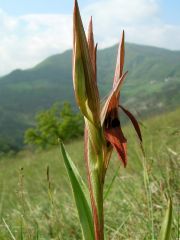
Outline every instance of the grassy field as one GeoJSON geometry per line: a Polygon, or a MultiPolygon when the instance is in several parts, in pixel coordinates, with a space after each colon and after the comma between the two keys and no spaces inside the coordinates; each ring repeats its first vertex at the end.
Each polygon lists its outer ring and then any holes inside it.
{"type": "MultiPolygon", "coordinates": [[[[153,240],[157,239],[161,223],[167,204],[166,196],[169,195],[173,198],[173,222],[171,239],[175,240],[180,238],[180,230],[178,229],[180,224],[180,219],[178,206],[180,202],[180,179],[179,175],[180,165],[178,142],[180,138],[180,133],[178,129],[180,109],[171,113],[158,116],[142,122],[141,127],[143,132],[144,144],[146,154],[146,158],[144,159],[141,152],[134,132],[132,127],[128,126],[123,129],[128,140],[128,164],[126,170],[118,160],[116,154],[113,155],[108,172],[106,182],[106,189],[110,190],[105,196],[105,227],[107,240],[153,240]],[[147,170],[148,177],[144,183],[144,174],[147,170]]],[[[58,147],[47,151],[28,151],[20,152],[17,156],[1,157],[0,162],[0,240],[17,239],[15,240],[61,239],[66,240],[81,239],[81,232],[70,186],[59,148],[58,147]],[[48,183],[46,174],[48,165],[50,174],[50,180],[48,183]]],[[[83,142],[81,139],[66,145],[68,151],[71,157],[85,178],[85,174],[83,154],[83,142]]]]}

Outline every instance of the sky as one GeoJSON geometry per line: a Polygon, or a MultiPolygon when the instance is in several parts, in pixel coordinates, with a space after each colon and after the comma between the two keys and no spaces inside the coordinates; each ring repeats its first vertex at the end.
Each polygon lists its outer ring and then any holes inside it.
{"type": "MultiPolygon", "coordinates": [[[[26,69],[35,65],[49,56],[55,54],[60,53],[72,47],[72,22],[73,0],[0,0],[0,76],[4,75],[17,68],[26,69]]],[[[173,50],[180,50],[180,0],[80,0],[78,1],[85,29],[86,29],[91,15],[93,18],[95,39],[98,43],[98,48],[104,48],[115,44],[119,41],[123,28],[125,31],[125,40],[129,42],[146,45],[156,46],[173,50]]]]}

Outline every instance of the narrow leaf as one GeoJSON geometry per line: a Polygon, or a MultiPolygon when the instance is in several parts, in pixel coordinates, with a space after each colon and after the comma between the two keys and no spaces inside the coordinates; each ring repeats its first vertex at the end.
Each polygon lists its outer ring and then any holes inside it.
{"type": "Polygon", "coordinates": [[[11,230],[9,226],[6,222],[4,218],[2,218],[3,221],[6,228],[10,235],[12,240],[16,240],[16,239],[11,230]]]}
{"type": "Polygon", "coordinates": [[[77,208],[80,221],[84,239],[87,240],[94,240],[94,230],[93,226],[92,215],[87,197],[86,196],[86,188],[81,177],[80,176],[77,169],[67,153],[62,142],[60,144],[65,166],[66,166],[67,173],[68,173],[72,188],[76,205],[77,208]]]}
{"type": "Polygon", "coordinates": [[[172,201],[170,197],[168,201],[168,206],[163,220],[161,228],[160,233],[158,240],[170,240],[171,231],[172,217],[172,201]]]}

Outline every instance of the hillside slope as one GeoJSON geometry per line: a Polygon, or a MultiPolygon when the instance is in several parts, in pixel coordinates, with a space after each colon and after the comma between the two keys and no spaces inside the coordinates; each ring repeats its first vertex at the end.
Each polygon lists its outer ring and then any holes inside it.
{"type": "MultiPolygon", "coordinates": [[[[1,104],[0,109],[0,133],[1,131],[0,141],[1,149],[16,148],[22,146],[23,133],[25,129],[33,124],[35,113],[50,106],[56,101],[70,101],[75,107],[74,100],[74,96],[72,86],[72,78],[71,49],[66,52],[49,57],[33,68],[25,70],[16,70],[5,76],[0,78],[0,100],[1,104]]],[[[126,43],[126,60],[125,69],[129,71],[122,93],[122,101],[124,105],[129,105],[130,108],[144,115],[171,109],[176,107],[179,103],[180,93],[180,52],[151,47],[126,43]]],[[[100,90],[102,96],[106,96],[111,88],[116,58],[117,49],[117,45],[112,47],[98,51],[98,83],[100,90]]]]}
{"type": "MultiPolygon", "coordinates": [[[[34,235],[38,225],[39,235],[40,239],[57,239],[60,235],[64,240],[81,239],[81,233],[73,196],[71,190],[69,181],[60,151],[59,147],[47,151],[35,152],[25,151],[10,157],[6,156],[0,159],[0,187],[1,191],[0,212],[0,240],[6,240],[11,238],[4,224],[3,219],[6,221],[16,239],[20,239],[20,233],[23,229],[24,239],[36,239],[34,235]],[[49,171],[51,191],[48,191],[49,184],[46,179],[46,171],[48,165],[49,171]],[[29,232],[34,236],[29,237],[29,232]]],[[[132,125],[122,128],[128,140],[128,164],[124,169],[115,152],[113,155],[109,167],[105,181],[105,193],[111,184],[110,192],[105,200],[105,229],[107,239],[122,240],[147,239],[152,239],[151,234],[151,229],[152,219],[149,210],[147,200],[147,193],[144,184],[143,158],[132,125]]],[[[173,197],[173,226],[171,239],[174,240],[179,236],[178,226],[180,197],[179,186],[180,183],[179,172],[180,165],[178,152],[180,152],[179,144],[180,132],[178,127],[179,121],[180,109],[173,112],[148,119],[141,126],[148,170],[149,178],[149,188],[152,189],[152,208],[155,230],[155,237],[159,233],[161,221],[165,211],[167,203],[165,196],[170,192],[173,197]]],[[[83,157],[83,138],[66,145],[66,149],[85,180],[85,165],[83,157]]]]}

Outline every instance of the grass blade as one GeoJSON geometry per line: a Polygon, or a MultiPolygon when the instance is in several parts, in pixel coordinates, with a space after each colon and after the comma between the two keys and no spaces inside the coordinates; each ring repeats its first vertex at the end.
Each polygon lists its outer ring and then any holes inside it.
{"type": "Polygon", "coordinates": [[[39,227],[37,222],[36,225],[36,236],[35,240],[38,240],[39,238],[39,227]]]}
{"type": "Polygon", "coordinates": [[[11,230],[6,222],[4,218],[2,218],[3,221],[5,226],[8,231],[10,235],[12,240],[16,240],[16,239],[11,230]]]}
{"type": "Polygon", "coordinates": [[[118,175],[119,169],[121,168],[118,168],[115,172],[115,173],[106,191],[104,195],[104,198],[103,199],[105,200],[109,194],[110,191],[115,180],[118,175]]]}
{"type": "Polygon", "coordinates": [[[21,221],[20,236],[20,240],[23,240],[24,239],[23,234],[23,222],[21,221]]]}
{"type": "Polygon", "coordinates": [[[82,230],[84,239],[87,240],[94,240],[94,230],[93,226],[92,215],[88,201],[86,195],[84,188],[85,185],[79,174],[77,169],[67,153],[62,142],[60,144],[65,166],[68,173],[72,188],[77,208],[81,225],[82,230]]]}
{"type": "Polygon", "coordinates": [[[172,202],[171,198],[169,198],[168,203],[168,207],[166,211],[165,216],[163,220],[161,228],[160,233],[158,240],[170,240],[171,231],[172,217],[172,202]]]}

